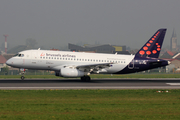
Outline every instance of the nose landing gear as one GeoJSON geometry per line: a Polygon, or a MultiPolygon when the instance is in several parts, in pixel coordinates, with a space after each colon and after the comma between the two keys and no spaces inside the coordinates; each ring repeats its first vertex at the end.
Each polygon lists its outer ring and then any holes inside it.
{"type": "Polygon", "coordinates": [[[25,79],[24,75],[25,73],[25,69],[21,68],[20,71],[22,73],[19,73],[23,76],[21,76],[21,80],[24,80],[25,79]]]}
{"type": "Polygon", "coordinates": [[[23,76],[21,76],[21,80],[24,80],[26,78],[23,76]]]}

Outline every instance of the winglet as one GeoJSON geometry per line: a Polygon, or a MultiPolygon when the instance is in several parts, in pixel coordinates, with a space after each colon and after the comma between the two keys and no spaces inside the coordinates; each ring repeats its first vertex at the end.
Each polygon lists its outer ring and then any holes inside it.
{"type": "Polygon", "coordinates": [[[136,54],[136,56],[147,57],[158,58],[160,53],[163,42],[165,35],[167,29],[159,29],[146,43],[136,54]]]}

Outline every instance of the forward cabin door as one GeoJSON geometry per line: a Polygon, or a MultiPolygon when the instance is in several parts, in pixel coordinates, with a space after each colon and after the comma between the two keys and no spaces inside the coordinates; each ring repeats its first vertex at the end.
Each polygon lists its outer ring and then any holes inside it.
{"type": "Polygon", "coordinates": [[[35,52],[32,52],[31,54],[32,58],[31,61],[33,65],[36,65],[37,63],[38,58],[37,55],[39,53],[35,52]]]}

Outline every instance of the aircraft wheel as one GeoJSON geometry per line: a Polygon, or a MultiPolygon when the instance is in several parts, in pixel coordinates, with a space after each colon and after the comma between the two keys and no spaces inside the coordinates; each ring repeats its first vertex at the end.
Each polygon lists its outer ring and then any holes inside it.
{"type": "Polygon", "coordinates": [[[24,80],[26,78],[23,76],[21,76],[21,80],[24,80]]]}
{"type": "Polygon", "coordinates": [[[92,81],[91,80],[89,76],[86,76],[85,79],[85,81],[90,82],[88,81],[92,81]]]}
{"type": "Polygon", "coordinates": [[[84,76],[80,78],[82,79],[80,80],[87,82],[88,82],[92,79],[88,76],[84,76]]]}
{"type": "Polygon", "coordinates": [[[85,76],[81,77],[81,81],[84,81],[84,77],[85,76]]]}

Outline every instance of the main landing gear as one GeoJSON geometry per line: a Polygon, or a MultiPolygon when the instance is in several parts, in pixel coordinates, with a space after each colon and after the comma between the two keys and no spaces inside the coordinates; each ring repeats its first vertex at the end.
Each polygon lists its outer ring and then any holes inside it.
{"type": "Polygon", "coordinates": [[[91,81],[91,78],[88,76],[83,76],[82,78],[81,76],[81,81],[83,81],[87,82],[91,81]]]}

